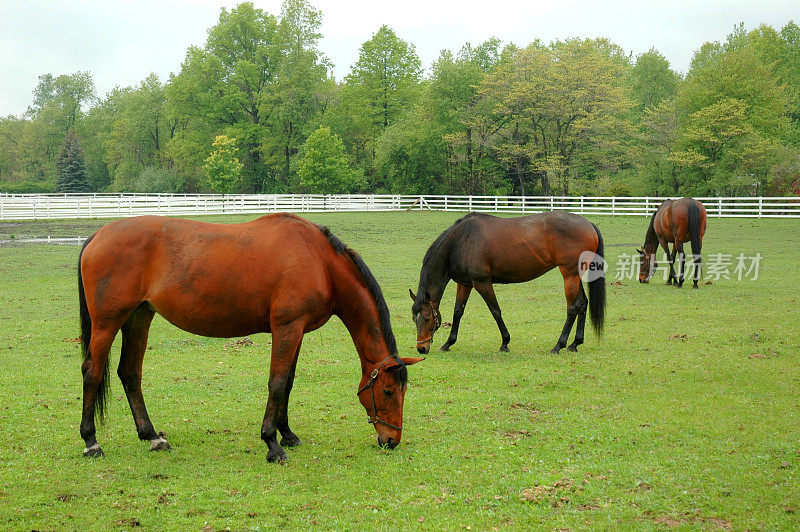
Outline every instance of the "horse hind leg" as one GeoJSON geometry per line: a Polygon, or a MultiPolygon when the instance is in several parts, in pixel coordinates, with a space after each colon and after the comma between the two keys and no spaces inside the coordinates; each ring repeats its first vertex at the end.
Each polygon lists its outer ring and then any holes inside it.
{"type": "Polygon", "coordinates": [[[93,325],[89,344],[88,355],[81,366],[83,377],[83,396],[82,417],[80,427],[80,433],[85,443],[84,456],[89,457],[104,456],[103,452],[96,439],[95,415],[98,411],[102,417],[104,408],[105,392],[108,382],[107,367],[109,352],[117,332],[115,328],[101,328],[93,325]]]}
{"type": "Polygon", "coordinates": [[[676,246],[680,262],[680,266],[679,277],[677,287],[681,288],[684,282],[685,270],[685,259],[684,246],[682,242],[677,246],[676,246]]]}
{"type": "Polygon", "coordinates": [[[584,341],[584,330],[588,305],[588,299],[585,293],[582,283],[580,285],[579,296],[575,303],[578,313],[577,317],[576,332],[574,340],[567,348],[570,351],[577,352],[577,346],[581,345],[584,341]]]}
{"type": "Polygon", "coordinates": [[[445,344],[441,346],[440,351],[448,351],[451,346],[456,343],[460,322],[464,312],[466,304],[470,295],[473,286],[458,283],[457,289],[453,320],[450,333],[448,339],[445,344]]]}
{"type": "Polygon", "coordinates": [[[147,307],[143,305],[131,314],[122,327],[122,347],[120,361],[117,372],[122,383],[130,406],[139,439],[150,442],[150,450],[168,450],[170,447],[163,434],[155,431],[148,414],[141,389],[143,359],[146,349],[150,325],[155,313],[147,307]]]}
{"type": "Polygon", "coordinates": [[[565,294],[567,302],[567,317],[561,334],[555,346],[551,349],[551,353],[556,354],[566,346],[572,328],[577,316],[579,315],[579,305],[577,304],[580,300],[579,295],[581,288],[581,278],[575,273],[569,272],[563,267],[560,268],[564,277],[565,294]]]}

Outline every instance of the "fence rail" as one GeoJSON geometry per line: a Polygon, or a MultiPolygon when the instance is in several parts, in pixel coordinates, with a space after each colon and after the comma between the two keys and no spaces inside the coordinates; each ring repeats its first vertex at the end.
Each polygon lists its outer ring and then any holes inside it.
{"type": "MultiPolygon", "coordinates": [[[[555,210],[566,210],[580,214],[649,216],[667,197],[578,197],[556,196],[475,196],[417,195],[316,195],[294,194],[196,195],[174,194],[0,194],[0,220],[87,218],[116,218],[150,214],[182,216],[282,212],[344,212],[419,210],[469,211],[524,214],[555,210]]],[[[740,217],[757,218],[780,217],[800,218],[800,197],[701,197],[709,215],[715,217],[740,217]]]]}

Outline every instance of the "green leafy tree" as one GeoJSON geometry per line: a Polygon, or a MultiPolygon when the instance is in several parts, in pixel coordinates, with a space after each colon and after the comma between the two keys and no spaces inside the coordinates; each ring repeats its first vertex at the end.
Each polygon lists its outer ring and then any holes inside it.
{"type": "Polygon", "coordinates": [[[151,74],[135,88],[115,89],[104,104],[113,109],[113,116],[108,124],[105,137],[105,160],[116,190],[132,190],[141,172],[146,168],[160,168],[170,165],[165,150],[167,143],[174,137],[180,121],[167,110],[165,90],[157,75],[151,74]]]}
{"type": "Polygon", "coordinates": [[[78,139],[73,130],[70,130],[67,134],[58,155],[56,163],[59,178],[58,181],[58,191],[63,192],[72,193],[85,192],[89,192],[89,184],[86,172],[84,155],[79,145],[78,139]]]}
{"type": "Polygon", "coordinates": [[[785,85],[780,82],[771,65],[764,62],[764,54],[749,38],[743,27],[739,25],[724,44],[707,43],[696,53],[690,70],[678,96],[678,106],[684,118],[677,139],[677,146],[670,159],[681,168],[682,191],[689,193],[737,194],[744,193],[752,194],[766,185],[770,166],[775,164],[779,148],[794,138],[795,132],[790,115],[791,106],[785,85]]]}
{"type": "Polygon", "coordinates": [[[211,28],[204,48],[190,47],[179,74],[172,79],[167,91],[170,112],[181,119],[167,151],[175,166],[190,181],[200,178],[195,172],[203,166],[205,157],[211,148],[209,140],[220,134],[237,139],[238,155],[243,165],[242,175],[245,187],[255,187],[265,179],[274,174],[262,161],[262,143],[266,134],[265,123],[268,110],[262,106],[263,92],[267,86],[275,81],[279,63],[278,21],[274,16],[245,1],[229,11],[223,7],[217,24],[211,28]]]}
{"type": "Polygon", "coordinates": [[[635,160],[639,173],[638,177],[642,188],[642,194],[663,195],[676,195],[680,193],[682,183],[676,162],[675,152],[678,148],[677,141],[681,122],[675,98],[662,100],[658,105],[644,109],[636,136],[636,147],[633,152],[635,160]]]}
{"type": "Polygon", "coordinates": [[[349,139],[348,144],[354,151],[354,157],[372,181],[370,188],[374,190],[390,188],[390,184],[375,181],[374,158],[377,139],[387,128],[405,115],[415,102],[419,94],[421,71],[421,64],[413,45],[401,39],[388,26],[382,26],[372,37],[361,46],[358,59],[337,96],[340,105],[333,109],[330,117],[326,117],[325,123],[349,139]]]}
{"type": "Polygon", "coordinates": [[[421,104],[443,130],[443,139],[447,145],[447,172],[446,179],[450,184],[450,188],[462,193],[475,194],[494,193],[497,189],[497,168],[490,156],[506,119],[495,115],[484,95],[478,93],[477,87],[500,63],[499,40],[492,39],[475,47],[466,44],[455,58],[450,52],[443,52],[433,67],[433,76],[426,86],[421,104]]]}
{"type": "Polygon", "coordinates": [[[215,138],[212,146],[213,150],[205,160],[204,168],[207,178],[208,184],[213,191],[225,193],[232,193],[237,191],[240,187],[240,176],[243,166],[237,157],[236,143],[236,139],[224,135],[220,135],[215,138]]]}
{"type": "Polygon", "coordinates": [[[327,127],[320,127],[307,138],[297,162],[297,174],[300,180],[300,185],[304,190],[312,193],[331,194],[352,192],[363,184],[359,174],[352,168],[341,139],[327,127]]]}
{"type": "Polygon", "coordinates": [[[261,105],[264,115],[269,117],[266,126],[270,133],[264,138],[263,147],[270,165],[274,167],[277,179],[283,186],[289,182],[293,158],[315,126],[317,117],[323,112],[330,98],[332,86],[327,74],[329,66],[327,61],[318,49],[319,31],[322,15],[306,0],[284,0],[276,40],[280,53],[275,82],[266,87],[261,105]]]}
{"type": "Polygon", "coordinates": [[[631,99],[634,104],[634,110],[639,116],[647,109],[656,108],[663,100],[676,97],[680,76],[670,69],[669,63],[657,50],[652,49],[637,57],[635,65],[631,68],[629,76],[630,80],[631,99]]]}
{"type": "Polygon", "coordinates": [[[418,91],[418,85],[421,74],[421,63],[413,45],[399,38],[388,26],[384,25],[370,39],[361,46],[359,57],[347,79],[347,83],[357,87],[362,97],[368,105],[369,112],[373,125],[380,129],[384,129],[402,114],[404,108],[413,101],[418,91]]]}
{"type": "Polygon", "coordinates": [[[511,138],[515,130],[526,142],[506,142],[506,150],[527,157],[540,177],[542,192],[547,195],[551,193],[551,184],[555,184],[562,194],[568,194],[570,177],[579,161],[585,166],[588,160],[613,162],[623,157],[625,150],[624,139],[630,138],[630,126],[625,117],[631,106],[621,82],[620,62],[618,58],[610,56],[607,48],[598,48],[596,41],[570,40],[545,47],[537,43],[515,52],[512,60],[503,64],[481,84],[480,93],[490,100],[498,117],[509,125],[506,138],[511,138]]]}

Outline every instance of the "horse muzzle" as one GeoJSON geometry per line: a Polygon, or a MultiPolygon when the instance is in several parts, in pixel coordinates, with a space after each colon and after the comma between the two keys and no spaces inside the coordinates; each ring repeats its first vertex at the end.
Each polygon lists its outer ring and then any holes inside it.
{"type": "Polygon", "coordinates": [[[391,437],[385,439],[380,435],[378,435],[377,440],[379,447],[390,449],[394,449],[399,444],[400,440],[398,435],[398,439],[391,437]]]}

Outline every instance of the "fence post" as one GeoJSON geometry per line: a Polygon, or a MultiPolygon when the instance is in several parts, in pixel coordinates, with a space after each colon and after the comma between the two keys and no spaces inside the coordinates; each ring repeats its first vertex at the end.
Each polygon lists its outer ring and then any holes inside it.
{"type": "Polygon", "coordinates": [[[758,215],[759,219],[762,218],[763,204],[763,197],[761,196],[759,196],[758,201],[759,205],[758,206],[758,215]]]}
{"type": "Polygon", "coordinates": [[[472,195],[470,195],[469,198],[468,207],[469,205],[469,211],[471,212],[473,210],[472,205],[472,195]]]}
{"type": "Polygon", "coordinates": [[[498,196],[495,196],[495,212],[499,211],[498,210],[498,196]]]}
{"type": "Polygon", "coordinates": [[[646,197],[645,200],[645,216],[647,216],[649,212],[649,197],[646,197]]]}
{"type": "Polygon", "coordinates": [[[612,215],[615,215],[616,200],[616,196],[612,196],[612,215]]]}
{"type": "Polygon", "coordinates": [[[582,196],[580,196],[580,214],[583,215],[584,213],[584,197],[582,196]]]}
{"type": "Polygon", "coordinates": [[[722,218],[722,198],[720,197],[718,197],[718,217],[722,218]]]}

